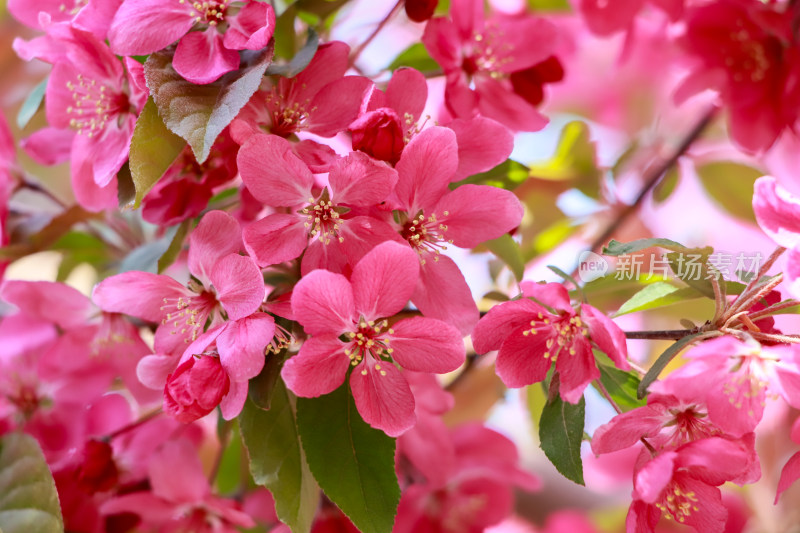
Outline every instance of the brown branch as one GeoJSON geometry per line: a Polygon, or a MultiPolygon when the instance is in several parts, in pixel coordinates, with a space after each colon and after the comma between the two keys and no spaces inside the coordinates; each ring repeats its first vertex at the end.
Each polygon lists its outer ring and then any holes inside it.
{"type": "Polygon", "coordinates": [[[365,49],[392,18],[397,14],[404,4],[404,0],[398,0],[397,2],[390,11],[378,24],[370,35],[359,45],[355,49],[352,53],[349,60],[349,66],[352,67],[355,63],[364,49],[365,49]]]}
{"type": "Polygon", "coordinates": [[[664,330],[642,331],[626,331],[625,334],[627,339],[637,339],[660,340],[678,340],[689,335],[696,333],[697,331],[686,329],[682,329],[680,330],[664,330]]]}

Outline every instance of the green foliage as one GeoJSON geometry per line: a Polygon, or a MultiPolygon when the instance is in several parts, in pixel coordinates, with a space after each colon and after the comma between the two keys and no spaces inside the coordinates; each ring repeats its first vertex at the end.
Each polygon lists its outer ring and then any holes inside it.
{"type": "Polygon", "coordinates": [[[640,383],[640,379],[636,373],[631,371],[627,372],[616,368],[607,355],[597,350],[594,351],[597,361],[600,374],[600,382],[618,406],[625,411],[646,405],[646,400],[638,398],[637,391],[640,383]]]}
{"type": "Polygon", "coordinates": [[[269,489],[274,497],[278,516],[295,533],[309,533],[318,506],[319,494],[317,485],[309,469],[304,452],[300,444],[298,428],[294,410],[295,398],[280,381],[276,387],[270,410],[263,410],[247,400],[239,420],[241,435],[250,459],[250,471],[256,483],[269,489]]]}
{"type": "Polygon", "coordinates": [[[730,214],[740,219],[755,223],[755,217],[752,206],[752,201],[755,181],[765,173],[749,166],[732,162],[713,162],[697,166],[696,171],[702,185],[715,202],[730,214]]]}
{"type": "Polygon", "coordinates": [[[291,78],[297,75],[305,69],[314,57],[319,45],[319,36],[313,29],[309,28],[307,42],[294,56],[287,64],[281,65],[271,64],[266,70],[265,75],[278,75],[291,78]]]}
{"type": "Polygon", "coordinates": [[[350,392],[349,385],[345,383],[335,391],[322,397],[310,399],[298,398],[297,405],[298,426],[309,466],[317,481],[324,492],[350,519],[357,528],[364,533],[391,533],[400,497],[400,491],[394,468],[395,441],[380,430],[372,428],[361,419],[350,392]]]}
{"type": "Polygon", "coordinates": [[[171,131],[186,140],[191,147],[198,162],[202,163],[206,160],[217,137],[230,123],[258,89],[267,68],[272,60],[273,50],[272,41],[263,51],[242,51],[242,62],[239,70],[226,74],[214,82],[203,85],[192,84],[179,75],[172,66],[173,48],[152,54],[144,65],[145,76],[160,116],[171,131]]]}
{"type": "Polygon", "coordinates": [[[135,189],[135,197],[132,207],[138,208],[144,196],[158,181],[181,153],[186,144],[182,138],[177,136],[167,129],[151,96],[137,120],[130,148],[129,164],[132,181],[135,189]]]}
{"type": "Polygon", "coordinates": [[[160,238],[141,245],[133,249],[121,262],[118,269],[119,272],[136,271],[141,271],[153,273],[158,273],[158,264],[162,256],[168,252],[175,236],[177,234],[179,226],[174,226],[167,229],[164,235],[160,238]]]}
{"type": "Polygon", "coordinates": [[[666,173],[653,190],[653,199],[658,204],[667,200],[674,191],[679,181],[680,173],[677,166],[672,166],[666,173]]]}
{"type": "Polygon", "coordinates": [[[43,101],[48,81],[47,77],[34,88],[25,100],[19,110],[16,118],[16,122],[19,129],[24,129],[39,109],[43,101]]]}
{"type": "Polygon", "coordinates": [[[566,12],[571,10],[571,8],[568,0],[527,0],[527,3],[530,10],[535,11],[547,11],[566,12]]]}
{"type": "Polygon", "coordinates": [[[409,67],[414,68],[422,72],[431,72],[439,70],[439,64],[431,57],[422,43],[415,43],[398,55],[387,68],[393,71],[401,67],[409,67]]]}
{"type": "Polygon", "coordinates": [[[20,433],[8,433],[0,439],[0,531],[7,533],[56,533],[63,532],[64,528],[58,496],[53,478],[43,455],[36,440],[28,435],[20,433]]]}
{"type": "Polygon", "coordinates": [[[657,379],[660,374],[672,360],[676,356],[687,346],[705,333],[694,333],[682,338],[671,345],[662,353],[648,370],[638,386],[637,394],[638,398],[645,398],[649,385],[657,379]]]}
{"type": "Polygon", "coordinates": [[[485,172],[473,175],[449,186],[453,189],[465,184],[470,184],[489,185],[509,190],[513,190],[527,180],[530,175],[529,169],[524,165],[510,159],[485,172]]]}
{"type": "Polygon", "coordinates": [[[663,238],[648,238],[644,239],[640,239],[626,243],[614,240],[611,240],[603,249],[603,255],[618,256],[631,254],[649,248],[656,247],[660,247],[671,251],[684,253],[687,252],[695,252],[705,254],[710,254],[714,249],[710,247],[698,248],[689,248],[675,241],[663,238]]]}
{"type": "Polygon", "coordinates": [[[604,172],[597,166],[596,157],[596,147],[594,142],[590,140],[589,128],[584,122],[574,121],[565,125],[562,131],[555,154],[546,163],[531,165],[530,170],[530,175],[541,179],[570,181],[572,186],[591,198],[599,199],[600,191],[600,181],[604,172]]]}
{"type": "Polygon", "coordinates": [[[272,398],[275,393],[277,388],[282,385],[280,378],[280,372],[285,352],[286,351],[282,351],[277,354],[269,353],[266,358],[266,362],[259,375],[250,380],[248,390],[248,397],[253,404],[261,409],[268,410],[271,408],[272,398]]]}
{"type": "Polygon", "coordinates": [[[157,272],[162,273],[175,262],[183,247],[183,243],[191,226],[191,219],[187,219],[180,224],[175,231],[173,236],[166,250],[159,258],[157,264],[157,272]]]}
{"type": "Polygon", "coordinates": [[[545,402],[539,423],[539,438],[541,447],[550,461],[562,475],[580,485],[584,485],[582,462],[580,452],[581,443],[584,433],[585,401],[582,397],[577,405],[562,401],[561,397],[557,395],[545,402]]]}
{"type": "Polygon", "coordinates": [[[667,282],[659,281],[645,286],[624,303],[613,316],[619,316],[630,313],[661,307],[686,300],[696,298],[703,295],[692,287],[679,288],[667,282]]]}
{"type": "Polygon", "coordinates": [[[90,265],[99,271],[103,271],[109,259],[106,244],[100,239],[92,235],[75,231],[71,231],[60,238],[52,245],[52,249],[62,253],[62,259],[57,274],[57,281],[63,282],[77,266],[84,263],[90,265]]]}
{"type": "Polygon", "coordinates": [[[524,274],[525,265],[520,252],[519,246],[509,234],[504,235],[496,239],[488,241],[484,243],[487,248],[507,265],[514,275],[517,281],[521,281],[524,274]]]}

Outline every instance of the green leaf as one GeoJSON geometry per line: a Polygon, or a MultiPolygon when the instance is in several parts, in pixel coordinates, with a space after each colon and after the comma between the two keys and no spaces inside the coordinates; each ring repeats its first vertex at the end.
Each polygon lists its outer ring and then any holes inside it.
{"type": "Polygon", "coordinates": [[[279,381],[272,400],[271,409],[267,411],[256,407],[250,400],[246,402],[239,420],[241,436],[250,457],[250,471],[256,483],[269,489],[274,498],[278,517],[291,528],[293,533],[306,533],[310,531],[319,501],[318,487],[309,469],[304,452],[300,444],[298,429],[294,409],[295,398],[279,381]]]}
{"type": "Polygon", "coordinates": [[[149,97],[136,123],[130,149],[129,163],[132,180],[135,188],[135,198],[132,207],[138,208],[145,194],[152,188],[181,153],[186,144],[183,139],[169,131],[159,115],[159,111],[153,99],[149,97]]]}
{"type": "Polygon", "coordinates": [[[278,75],[291,78],[297,75],[305,69],[313,58],[319,46],[319,35],[311,28],[309,28],[307,42],[294,56],[288,64],[281,65],[271,64],[266,70],[265,75],[278,75]]]}
{"type": "Polygon", "coordinates": [[[580,449],[584,431],[585,401],[582,397],[578,404],[571,404],[562,400],[558,394],[544,405],[539,423],[539,433],[540,445],[548,458],[558,471],[567,478],[579,484],[584,485],[582,464],[580,449]]]}
{"type": "Polygon", "coordinates": [[[53,478],[43,455],[36,440],[30,436],[20,433],[8,433],[0,439],[0,530],[6,533],[57,533],[65,531],[58,496],[53,478]]]}
{"type": "Polygon", "coordinates": [[[747,165],[731,162],[714,162],[701,165],[696,168],[697,175],[705,189],[714,201],[730,214],[740,219],[755,223],[755,217],[752,207],[752,200],[754,189],[754,182],[765,173],[747,165]]]}
{"type": "Polygon", "coordinates": [[[658,183],[653,190],[653,198],[656,204],[659,204],[667,200],[674,191],[679,181],[679,170],[674,164],[666,173],[662,179],[658,183]]]}
{"type": "Polygon", "coordinates": [[[646,400],[639,399],[637,393],[640,379],[636,373],[623,371],[615,367],[612,361],[601,351],[595,350],[594,352],[597,358],[600,375],[600,382],[619,407],[626,411],[632,409],[646,405],[646,400]]]}
{"type": "Polygon", "coordinates": [[[172,226],[166,230],[165,234],[157,240],[146,243],[135,248],[122,260],[119,266],[119,272],[136,271],[141,271],[153,273],[158,273],[158,261],[168,250],[172,241],[178,230],[178,226],[172,226]]]}
{"type": "Polygon", "coordinates": [[[651,383],[655,381],[663,370],[682,349],[687,346],[699,337],[706,333],[694,333],[680,339],[671,345],[662,353],[648,370],[638,387],[637,394],[638,398],[644,398],[651,383]]]}
{"type": "Polygon", "coordinates": [[[0,259],[13,260],[42,251],[47,250],[74,226],[79,223],[95,218],[100,218],[100,214],[88,212],[78,205],[73,205],[57,215],[41,229],[36,234],[25,236],[25,242],[13,244],[0,248],[0,259]]]}
{"type": "Polygon", "coordinates": [[[565,125],[562,131],[556,151],[552,158],[543,163],[531,165],[530,170],[530,175],[540,179],[555,180],[567,180],[572,181],[574,186],[590,198],[599,198],[602,171],[597,167],[595,142],[591,141],[589,128],[584,122],[574,121],[565,125]]]}
{"type": "Polygon", "coordinates": [[[39,109],[43,101],[48,81],[47,77],[34,88],[25,100],[19,110],[16,118],[16,122],[19,129],[24,129],[39,109]]]}
{"type": "Polygon", "coordinates": [[[484,243],[487,248],[507,265],[514,275],[517,281],[521,281],[524,274],[525,265],[522,258],[519,246],[510,235],[505,234],[498,238],[488,241],[484,243]]]}
{"type": "Polygon", "coordinates": [[[249,381],[248,396],[251,402],[260,409],[268,410],[271,408],[272,398],[279,384],[283,384],[280,380],[280,372],[285,355],[285,350],[278,353],[268,353],[265,364],[260,373],[249,381]]]}
{"type": "Polygon", "coordinates": [[[294,5],[299,11],[303,11],[314,14],[321,18],[325,18],[332,14],[350,1],[348,0],[297,0],[294,5]]]}
{"type": "Polygon", "coordinates": [[[422,43],[415,43],[398,55],[387,68],[393,71],[401,67],[410,67],[423,72],[428,72],[440,70],[438,63],[431,57],[422,43]]]}
{"type": "Polygon", "coordinates": [[[175,262],[183,247],[183,243],[191,225],[191,219],[187,219],[178,226],[166,250],[159,258],[157,264],[157,271],[159,274],[164,272],[167,268],[175,262]]]}
{"type": "Polygon", "coordinates": [[[465,184],[476,184],[489,185],[509,190],[512,190],[527,180],[530,175],[529,170],[525,165],[509,159],[493,168],[485,172],[473,175],[458,182],[450,184],[451,190],[465,184]]]}
{"type": "Polygon", "coordinates": [[[703,295],[691,287],[678,288],[667,282],[660,281],[647,285],[625,302],[613,316],[619,316],[630,313],[661,307],[686,300],[696,298],[703,295]]]}
{"type": "Polygon", "coordinates": [[[529,9],[533,11],[570,11],[571,8],[568,0],[527,0],[529,9]]]}
{"type": "Polygon", "coordinates": [[[183,78],[172,68],[173,48],[152,54],[144,65],[145,77],[160,115],[169,130],[186,140],[191,147],[198,163],[204,163],[217,137],[245,105],[258,89],[273,55],[273,46],[271,42],[263,51],[243,51],[240,69],[226,74],[214,82],[203,85],[194,85],[183,78]]]}
{"type": "Polygon", "coordinates": [[[677,252],[685,252],[689,251],[706,254],[707,255],[713,252],[713,248],[709,247],[699,248],[689,248],[675,241],[663,238],[645,238],[625,243],[618,241],[612,239],[603,249],[603,255],[618,256],[634,253],[652,247],[658,247],[677,252]]]}
{"type": "Polygon", "coordinates": [[[297,407],[298,424],[302,442],[312,472],[323,491],[350,519],[357,528],[364,533],[391,533],[400,496],[400,491],[394,467],[395,441],[383,432],[371,427],[361,419],[350,392],[349,385],[345,383],[335,391],[322,397],[312,399],[298,398],[297,407]]]}
{"type": "Polygon", "coordinates": [[[526,402],[530,419],[534,432],[538,432],[540,418],[545,405],[547,401],[547,395],[541,383],[535,383],[526,387],[526,402]]]}

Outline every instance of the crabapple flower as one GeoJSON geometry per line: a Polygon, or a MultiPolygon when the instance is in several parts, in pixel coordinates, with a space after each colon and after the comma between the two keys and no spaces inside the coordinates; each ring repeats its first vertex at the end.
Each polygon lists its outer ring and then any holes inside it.
{"type": "Polygon", "coordinates": [[[115,53],[124,56],[147,55],[161,50],[178,40],[172,65],[180,75],[192,83],[201,84],[211,83],[227,72],[235,70],[239,67],[239,50],[259,50],[265,47],[271,38],[275,28],[275,12],[270,4],[253,0],[238,2],[224,0],[124,0],[111,23],[108,35],[111,48],[115,53]]]}
{"type": "Polygon", "coordinates": [[[174,373],[169,375],[164,390],[164,411],[183,423],[191,422],[208,414],[218,405],[224,396],[228,394],[230,387],[230,380],[220,364],[218,357],[210,356],[201,356],[196,358],[191,357],[177,367],[174,373]]]}
{"type": "Polygon", "coordinates": [[[298,208],[296,212],[272,214],[247,226],[244,231],[244,242],[248,251],[260,266],[268,266],[297,258],[307,249],[303,262],[303,274],[318,267],[341,271],[343,261],[357,261],[366,251],[363,246],[381,242],[394,234],[389,228],[384,232],[387,236],[371,234],[369,225],[344,215],[356,207],[367,209],[384,201],[392,191],[397,181],[397,172],[387,165],[358,152],[352,153],[336,162],[328,175],[328,187],[318,194],[313,193],[315,182],[311,171],[293,152],[289,142],[275,135],[257,134],[245,143],[239,151],[238,164],[244,183],[256,198],[267,205],[298,208]],[[337,262],[329,265],[328,258],[337,262]],[[266,167],[264,161],[273,162],[266,167]]]}
{"type": "Polygon", "coordinates": [[[391,436],[399,436],[415,424],[415,401],[407,382],[395,363],[404,369],[421,372],[444,373],[454,370],[465,361],[465,349],[461,335],[455,328],[439,320],[421,317],[400,320],[390,326],[387,319],[402,310],[414,290],[419,272],[419,262],[411,250],[395,242],[386,242],[377,246],[356,264],[350,278],[324,270],[316,270],[303,277],[295,287],[292,297],[292,309],[296,318],[310,337],[301,347],[299,353],[284,364],[281,374],[288,388],[301,397],[315,397],[329,393],[342,385],[351,367],[349,382],[357,408],[365,422],[391,436]]]}
{"type": "Polygon", "coordinates": [[[44,38],[57,53],[32,56],[55,63],[47,84],[45,99],[45,110],[50,127],[40,130],[27,139],[23,146],[34,159],[43,164],[56,164],[70,159],[73,189],[79,203],[88,210],[97,211],[117,205],[116,174],[128,158],[130,144],[138,113],[144,105],[147,95],[141,64],[131,60],[125,61],[125,67],[103,42],[93,35],[64,24],[48,26],[48,33],[44,38]]]}
{"type": "Polygon", "coordinates": [[[709,419],[726,433],[738,436],[752,431],[761,420],[767,398],[771,395],[781,397],[792,406],[800,407],[800,366],[798,362],[798,352],[796,346],[762,346],[754,340],[744,342],[730,336],[725,336],[706,341],[688,351],[684,356],[689,362],[669,375],[665,380],[654,384],[651,390],[669,394],[686,394],[701,398],[707,403],[709,419]]]}
{"type": "Polygon", "coordinates": [[[395,206],[399,213],[398,222],[394,224],[402,238],[418,255],[421,264],[419,282],[411,298],[414,304],[426,315],[452,323],[464,334],[468,334],[478,319],[478,312],[463,274],[453,260],[439,253],[450,245],[471,249],[481,243],[501,236],[519,225],[523,214],[522,205],[512,192],[495,187],[480,185],[463,185],[451,191],[449,185],[458,167],[458,150],[455,133],[447,128],[431,127],[416,135],[405,149],[397,166],[399,178],[395,190],[395,206]]]}
{"type": "Polygon", "coordinates": [[[788,289],[794,296],[800,295],[800,285],[797,280],[800,276],[800,199],[778,184],[775,178],[770,176],[765,176],[758,179],[754,184],[753,208],[757,221],[762,230],[775,242],[779,245],[789,249],[785,273],[788,289]]]}
{"type": "Polygon", "coordinates": [[[577,311],[571,306],[567,290],[559,283],[537,284],[523,281],[522,298],[494,306],[476,325],[472,337],[475,350],[479,355],[497,349],[496,373],[508,387],[520,387],[544,380],[553,363],[560,377],[560,395],[566,402],[578,403],[587,385],[600,376],[592,349],[596,347],[606,354],[619,369],[628,370],[627,347],[624,333],[614,322],[592,306],[583,303],[577,311]]]}
{"type": "Polygon", "coordinates": [[[478,113],[496,120],[514,130],[537,131],[546,125],[547,119],[523,98],[515,93],[509,77],[511,73],[527,69],[543,61],[552,55],[556,46],[557,34],[555,26],[548,21],[531,17],[508,19],[497,16],[486,19],[482,0],[454,0],[451,5],[450,18],[436,17],[428,22],[422,40],[431,56],[441,65],[447,79],[445,101],[448,109],[456,118],[471,118],[478,113]]]}
{"type": "Polygon", "coordinates": [[[698,59],[701,66],[693,72],[678,90],[676,97],[679,101],[688,96],[707,88],[718,90],[728,110],[731,135],[736,143],[748,152],[762,152],[770,148],[785,129],[793,129],[799,117],[798,108],[800,97],[799,81],[800,49],[792,36],[791,17],[776,10],[775,4],[734,0],[697,5],[686,12],[687,29],[684,41],[686,49],[698,59]]]}
{"type": "Polygon", "coordinates": [[[213,327],[227,320],[238,320],[256,312],[264,299],[266,291],[261,273],[251,258],[237,254],[241,246],[241,231],[237,221],[222,211],[213,211],[205,215],[191,235],[188,261],[189,271],[195,277],[186,287],[168,276],[136,271],[127,272],[107,278],[95,287],[92,297],[95,303],[105,311],[123,313],[159,324],[155,337],[155,349],[157,353],[167,354],[182,353],[186,344],[195,340],[203,332],[207,322],[213,327]]]}
{"type": "MultiPolygon", "coordinates": [[[[747,450],[739,442],[716,437],[712,437],[687,443],[673,451],[665,452],[651,459],[647,451],[643,453],[634,473],[633,501],[626,520],[627,533],[653,532],[661,516],[692,527],[700,533],[722,533],[725,529],[727,510],[723,504],[718,486],[728,481],[741,478],[743,472],[749,467],[747,450]]],[[[743,482],[752,482],[758,479],[759,475],[755,475],[743,482]]]]}

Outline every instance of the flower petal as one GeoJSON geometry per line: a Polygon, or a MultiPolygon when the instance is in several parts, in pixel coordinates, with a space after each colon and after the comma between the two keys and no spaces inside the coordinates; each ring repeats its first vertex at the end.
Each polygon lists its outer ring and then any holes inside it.
{"type": "Polygon", "coordinates": [[[223,44],[221,35],[211,26],[208,30],[190,32],[183,37],[178,44],[173,59],[173,67],[177,73],[187,80],[195,84],[209,84],[228,72],[235,70],[239,67],[239,55],[236,51],[227,49],[223,44]]]}
{"type": "Polygon", "coordinates": [[[217,298],[227,313],[229,320],[237,320],[253,313],[259,308],[266,295],[266,291],[261,272],[251,258],[234,254],[229,254],[217,262],[210,274],[210,280],[217,292],[217,298]]]}
{"type": "Polygon", "coordinates": [[[297,320],[308,334],[315,335],[330,333],[338,335],[350,330],[357,319],[352,286],[350,282],[344,276],[323,270],[315,270],[302,278],[295,287],[291,300],[293,312],[297,320]]]}
{"type": "Polygon", "coordinates": [[[447,186],[456,172],[458,164],[458,148],[454,131],[445,128],[435,126],[422,131],[412,139],[403,151],[401,158],[396,167],[399,175],[396,191],[399,200],[410,216],[415,216],[418,210],[432,208],[444,194],[448,192],[447,186]]]}
{"type": "Polygon", "coordinates": [[[200,222],[190,235],[188,260],[189,270],[194,276],[203,281],[208,279],[209,274],[220,259],[229,254],[239,252],[242,244],[241,237],[241,230],[237,221],[228,214],[222,211],[216,210],[205,214],[200,222]]]}
{"type": "Polygon", "coordinates": [[[420,372],[445,373],[453,371],[464,363],[466,356],[464,343],[460,332],[452,326],[436,319],[420,317],[413,317],[408,319],[401,320],[392,326],[393,333],[389,336],[392,359],[405,369],[420,372]]]}
{"type": "Polygon", "coordinates": [[[265,349],[272,339],[275,331],[275,323],[273,318],[265,313],[255,313],[247,317],[228,323],[217,339],[217,345],[220,356],[220,362],[232,381],[246,381],[258,375],[265,363],[265,349]]]}
{"type": "Polygon", "coordinates": [[[360,260],[353,270],[351,280],[356,310],[368,320],[392,316],[403,309],[414,291],[419,274],[419,261],[416,253],[407,246],[394,242],[386,242],[377,246],[360,260]]]}
{"type": "Polygon", "coordinates": [[[498,352],[496,362],[496,372],[506,386],[514,388],[528,385],[544,380],[553,360],[543,356],[547,350],[546,345],[547,340],[555,336],[552,330],[544,330],[534,334],[523,335],[524,328],[513,332],[505,339],[498,352]]]}
{"type": "Polygon", "coordinates": [[[272,214],[245,227],[242,235],[247,252],[262,268],[294,259],[302,254],[308,243],[307,229],[303,224],[303,220],[296,215],[284,214],[272,214]]]}
{"type": "Polygon", "coordinates": [[[92,299],[95,304],[106,312],[115,312],[137,317],[152,322],[161,322],[164,314],[161,308],[165,298],[171,299],[189,295],[187,289],[168,276],[136,271],[129,271],[108,278],[99,283],[93,290],[92,299]]]}
{"type": "Polygon", "coordinates": [[[195,22],[194,18],[187,6],[176,1],[152,0],[125,0],[115,15],[108,33],[108,39],[113,52],[121,56],[147,55],[165,48],[182,37],[191,29],[195,22]]]}
{"type": "Polygon", "coordinates": [[[763,231],[779,245],[789,248],[793,248],[800,244],[800,200],[778,184],[774,177],[765,176],[760,178],[755,182],[753,200],[753,208],[758,222],[763,231]]]}
{"type": "Polygon", "coordinates": [[[285,362],[281,371],[281,375],[288,388],[297,395],[303,397],[317,397],[331,392],[340,386],[344,381],[351,362],[348,356],[344,353],[345,345],[334,335],[318,335],[310,338],[303,343],[298,354],[285,362]]]}
{"type": "Polygon", "coordinates": [[[360,76],[347,76],[330,83],[322,88],[313,98],[306,126],[308,131],[323,137],[331,137],[344,130],[358,117],[362,103],[372,84],[371,80],[360,76]]]}
{"type": "Polygon", "coordinates": [[[331,170],[329,176],[329,183],[331,187],[334,203],[339,204],[368,207],[381,203],[390,195],[398,180],[397,172],[385,163],[373,159],[361,152],[351,152],[348,156],[337,161],[331,170]]]}
{"type": "Polygon", "coordinates": [[[367,424],[383,431],[391,437],[396,437],[413,427],[416,420],[414,409],[414,399],[409,386],[399,370],[390,363],[383,362],[370,364],[369,359],[354,369],[350,378],[350,384],[357,409],[359,413],[367,424]]]}
{"type": "Polygon", "coordinates": [[[420,269],[420,277],[411,300],[425,316],[438,319],[453,325],[464,335],[469,334],[479,319],[479,313],[469,287],[461,271],[452,259],[446,256],[438,256],[439,261],[428,261],[420,269]]]}
{"type": "Polygon", "coordinates": [[[486,241],[497,238],[518,226],[521,222],[524,210],[518,198],[510,191],[491,186],[466,184],[459,187],[442,197],[433,211],[440,217],[440,223],[446,227],[445,235],[448,240],[452,240],[455,247],[472,248],[486,241]]]}
{"type": "Polygon", "coordinates": [[[476,117],[469,119],[456,119],[446,125],[455,132],[458,146],[458,167],[453,180],[458,181],[472,175],[489,170],[506,160],[512,152],[514,140],[511,131],[500,123],[485,117],[476,117]]]}
{"type": "Polygon", "coordinates": [[[314,178],[307,166],[295,155],[289,142],[282,138],[274,135],[259,134],[253,136],[241,146],[237,158],[237,165],[245,185],[255,197],[266,205],[291,207],[307,202],[311,196],[311,189],[314,183],[314,178]]]}

